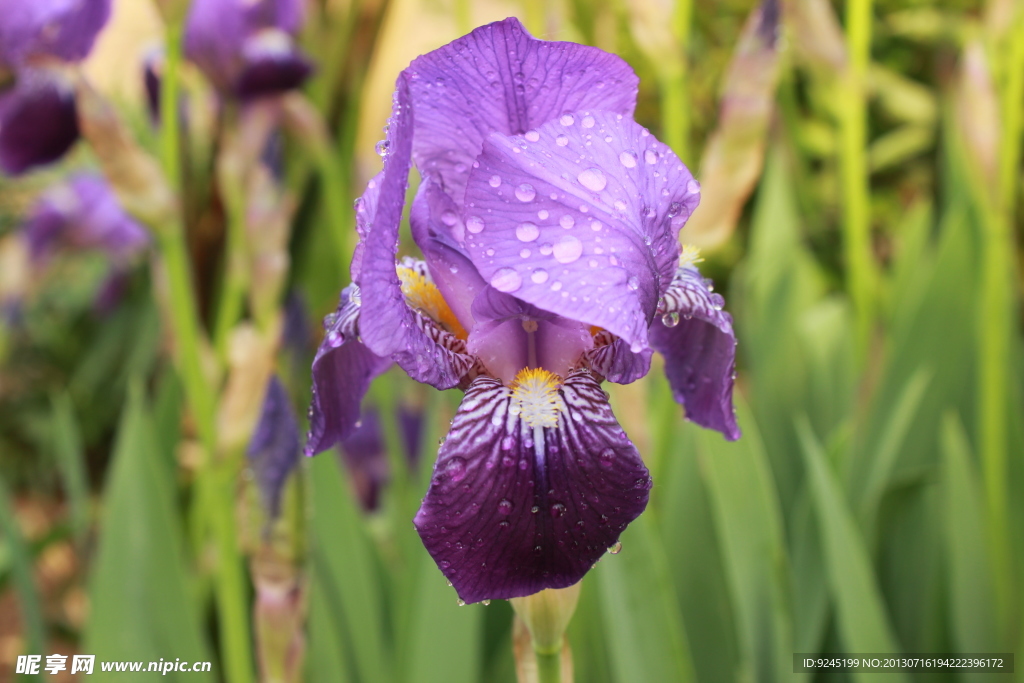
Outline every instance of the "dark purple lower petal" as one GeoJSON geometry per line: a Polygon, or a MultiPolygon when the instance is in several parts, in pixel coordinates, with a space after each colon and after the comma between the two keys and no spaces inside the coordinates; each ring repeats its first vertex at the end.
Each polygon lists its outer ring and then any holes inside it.
{"type": "Polygon", "coordinates": [[[737,440],[740,435],[732,403],[732,393],[734,384],[736,339],[733,332],[731,316],[722,310],[723,298],[711,291],[708,283],[692,265],[679,268],[658,309],[659,316],[650,329],[651,346],[664,355],[666,374],[676,401],[685,407],[687,418],[704,427],[719,430],[728,440],[737,440]]]}
{"type": "Polygon", "coordinates": [[[296,47],[292,38],[282,31],[266,30],[256,34],[246,40],[242,53],[243,65],[236,84],[236,94],[243,100],[285,92],[300,87],[313,71],[313,65],[296,47]]]}
{"type": "Polygon", "coordinates": [[[558,391],[557,405],[561,408],[557,428],[532,428],[510,411],[511,391],[493,378],[480,377],[470,386],[440,452],[429,489],[414,523],[429,553],[465,602],[526,596],[547,588],[563,588],[578,582],[646,506],[652,480],[637,451],[618,424],[596,379],[587,371],[570,375],[558,391]]]}
{"type": "Polygon", "coordinates": [[[278,377],[274,374],[268,384],[259,421],[247,450],[248,458],[255,474],[268,515],[273,519],[279,514],[282,489],[287,477],[298,461],[300,447],[298,423],[286,389],[278,377]]]}
{"type": "Polygon", "coordinates": [[[374,377],[387,369],[391,361],[374,354],[358,340],[360,305],[356,287],[350,286],[342,292],[338,310],[324,319],[325,335],[312,364],[312,399],[309,414],[310,428],[305,449],[306,455],[313,455],[329,448],[351,434],[359,419],[361,401],[374,377]]]}
{"type": "Polygon", "coordinates": [[[48,72],[33,71],[22,73],[14,90],[6,94],[0,104],[0,166],[7,174],[18,175],[36,166],[52,162],[63,156],[78,138],[79,132],[73,88],[48,72]]]}

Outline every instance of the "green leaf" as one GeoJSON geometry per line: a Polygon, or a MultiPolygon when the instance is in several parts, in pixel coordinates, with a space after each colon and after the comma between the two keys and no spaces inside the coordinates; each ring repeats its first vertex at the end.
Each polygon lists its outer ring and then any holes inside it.
{"type": "Polygon", "coordinates": [[[756,425],[744,403],[737,397],[743,437],[735,442],[727,442],[716,432],[701,430],[698,434],[700,462],[707,483],[738,625],[743,654],[756,681],[787,681],[792,674],[792,606],[790,586],[791,574],[785,545],[781,512],[774,484],[756,425]]]}
{"type": "MultiPolygon", "coordinates": [[[[5,481],[0,476],[0,530],[6,546],[7,555],[22,623],[21,627],[25,637],[25,647],[24,654],[45,654],[46,637],[44,620],[38,595],[33,578],[33,561],[18,524],[5,481]]],[[[23,676],[27,680],[40,680],[42,676],[23,676]]]]}
{"type": "Polygon", "coordinates": [[[1001,648],[995,627],[997,622],[991,568],[988,551],[981,489],[972,459],[968,442],[958,418],[952,412],[944,417],[942,425],[943,465],[942,469],[943,519],[946,565],[948,569],[950,625],[954,642],[960,652],[979,652],[994,651],[1001,648]]]}
{"type": "Polygon", "coordinates": [[[310,582],[308,631],[309,645],[306,663],[306,680],[312,681],[329,680],[335,683],[349,683],[352,679],[346,658],[345,637],[339,622],[341,615],[330,610],[332,603],[324,589],[315,570],[310,582]]]}
{"type": "Polygon", "coordinates": [[[684,683],[695,680],[691,658],[666,558],[651,515],[642,515],[629,526],[622,536],[621,554],[604,558],[593,572],[600,586],[603,618],[606,630],[606,642],[616,680],[622,683],[637,681],[669,681],[684,683]]]}
{"type": "Polygon", "coordinates": [[[313,459],[310,467],[311,494],[313,509],[311,528],[313,561],[322,590],[321,597],[331,613],[340,619],[341,628],[351,645],[351,655],[358,680],[364,683],[391,680],[391,663],[384,638],[384,605],[378,573],[373,561],[374,548],[367,537],[350,488],[343,478],[333,450],[313,459]]]}
{"type": "MultiPolygon", "coordinates": [[[[151,661],[180,659],[195,661],[211,661],[188,583],[189,574],[183,561],[181,530],[174,500],[174,482],[166,476],[159,447],[154,442],[152,424],[145,405],[141,385],[133,381],[121,422],[104,493],[105,505],[101,519],[99,549],[92,569],[89,590],[91,607],[83,651],[96,655],[98,681],[109,676],[99,671],[99,662],[113,660],[151,661]]],[[[212,673],[171,673],[159,680],[214,681],[212,673]]],[[[118,680],[118,675],[109,675],[110,680],[118,680]]],[[[156,673],[147,677],[157,679],[156,673]]]]}
{"type": "MultiPolygon", "coordinates": [[[[901,652],[886,614],[883,599],[875,579],[863,539],[835,476],[806,418],[797,419],[797,431],[800,439],[824,553],[831,595],[835,608],[839,634],[846,653],[896,653],[901,652]]],[[[858,681],[908,681],[907,677],[900,673],[880,674],[853,674],[858,681]]]]}
{"type": "Polygon", "coordinates": [[[72,530],[79,543],[83,542],[89,526],[89,496],[81,437],[70,395],[65,391],[51,396],[51,413],[53,446],[64,489],[69,505],[72,530]]]}
{"type": "Polygon", "coordinates": [[[471,683],[480,680],[483,611],[489,608],[481,604],[459,606],[457,596],[427,552],[420,552],[417,587],[414,593],[408,640],[404,645],[406,649],[403,661],[405,668],[404,680],[419,683],[471,683]]]}

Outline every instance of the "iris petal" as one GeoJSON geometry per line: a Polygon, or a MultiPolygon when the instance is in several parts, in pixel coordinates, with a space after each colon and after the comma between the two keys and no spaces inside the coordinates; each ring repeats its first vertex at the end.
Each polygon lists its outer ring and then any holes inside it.
{"type": "Polygon", "coordinates": [[[279,378],[275,374],[268,384],[259,420],[247,450],[247,454],[256,476],[266,510],[272,519],[279,515],[282,489],[288,475],[297,463],[300,449],[299,428],[288,393],[279,378]]]}
{"type": "Polygon", "coordinates": [[[539,126],[535,136],[512,137],[494,134],[486,141],[466,191],[467,226],[476,225],[467,235],[467,249],[480,273],[496,287],[548,311],[606,329],[626,341],[635,353],[647,348],[647,331],[659,298],[672,280],[680,249],[676,235],[699,201],[699,185],[673,152],[630,119],[612,113],[582,111],[539,126]]]}
{"type": "Polygon", "coordinates": [[[711,291],[707,283],[693,266],[681,266],[658,311],[664,316],[651,326],[651,345],[665,357],[665,371],[675,399],[685,407],[687,417],[699,425],[720,431],[728,440],[737,440],[740,434],[732,404],[736,343],[730,315],[722,310],[723,301],[721,296],[711,291]]]}
{"type": "Polygon", "coordinates": [[[363,319],[360,331],[365,345],[379,356],[393,358],[412,378],[440,389],[453,388],[473,365],[473,359],[464,353],[462,342],[435,325],[425,316],[407,306],[395,265],[399,242],[399,225],[402,214],[411,160],[412,116],[405,74],[398,79],[387,141],[387,152],[379,184],[379,195],[371,226],[363,243],[359,277],[365,307],[374,314],[363,319]]]}
{"type": "Polygon", "coordinates": [[[280,31],[263,31],[247,39],[242,50],[243,65],[235,87],[236,93],[243,100],[281,93],[301,86],[313,71],[313,65],[294,44],[290,36],[280,31]]]}
{"type": "Polygon", "coordinates": [[[358,290],[351,286],[343,290],[337,311],[324,319],[326,333],[313,361],[312,370],[312,402],[310,408],[310,428],[305,449],[306,455],[313,455],[328,448],[349,436],[359,420],[361,402],[373,378],[391,365],[390,359],[378,357],[358,340],[358,332],[360,305],[357,296],[353,296],[358,290]]]}
{"type": "Polygon", "coordinates": [[[480,377],[469,388],[438,456],[431,485],[414,522],[428,551],[465,602],[529,595],[546,588],[561,588],[577,583],[647,505],[651,477],[637,452],[619,426],[596,379],[588,371],[571,375],[559,390],[557,402],[561,409],[557,428],[531,428],[517,415],[510,413],[511,390],[492,378],[480,377]]]}
{"type": "Polygon", "coordinates": [[[565,112],[589,108],[633,115],[639,81],[629,65],[615,55],[575,43],[539,41],[528,34],[517,19],[511,18],[479,28],[451,43],[415,60],[407,70],[416,115],[413,154],[418,168],[427,176],[435,177],[452,197],[461,202],[469,170],[488,135],[495,131],[506,134],[522,134],[565,112]]]}
{"type": "Polygon", "coordinates": [[[63,156],[78,138],[79,132],[73,87],[63,82],[58,76],[42,70],[23,71],[14,90],[5,94],[0,102],[0,168],[10,174],[20,174],[34,167],[52,162],[63,156]]]}
{"type": "Polygon", "coordinates": [[[91,50],[97,35],[110,17],[111,0],[84,0],[77,2],[69,2],[62,0],[33,0],[29,2],[19,1],[0,2],[0,62],[17,64],[32,56],[45,55],[53,56],[65,61],[79,61],[85,58],[91,50]]]}
{"type": "Polygon", "coordinates": [[[595,347],[585,353],[584,360],[586,365],[609,381],[620,384],[628,384],[645,376],[649,372],[653,350],[645,349],[638,353],[632,352],[626,342],[605,331],[601,331],[595,337],[595,347]]]}

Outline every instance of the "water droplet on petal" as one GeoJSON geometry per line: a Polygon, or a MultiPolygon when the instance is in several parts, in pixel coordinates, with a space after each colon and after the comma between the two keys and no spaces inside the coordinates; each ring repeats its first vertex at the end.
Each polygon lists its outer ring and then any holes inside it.
{"type": "Polygon", "coordinates": [[[482,232],[484,228],[484,224],[483,219],[478,216],[470,216],[466,222],[466,229],[470,232],[476,234],[482,232]]]}
{"type": "Polygon", "coordinates": [[[509,500],[504,498],[499,501],[498,506],[498,512],[503,515],[509,515],[513,512],[514,508],[514,504],[509,500]]]}
{"type": "Polygon", "coordinates": [[[647,149],[644,153],[644,157],[647,164],[652,165],[656,164],[658,160],[658,156],[657,153],[650,149],[647,149]]]}
{"type": "Polygon", "coordinates": [[[481,601],[481,605],[485,606],[489,606],[491,604],[491,600],[489,599],[485,599],[481,601]]]}
{"type": "Polygon", "coordinates": [[[531,281],[536,284],[541,284],[545,282],[549,277],[548,273],[545,269],[537,268],[531,275],[531,281]]]}
{"type": "Polygon", "coordinates": [[[582,119],[581,124],[584,128],[593,128],[596,122],[593,116],[587,115],[582,119]]]}
{"type": "Polygon", "coordinates": [[[441,218],[442,223],[447,226],[450,227],[455,225],[457,221],[457,217],[455,213],[451,211],[446,211],[442,213],[441,218]]]}
{"type": "Polygon", "coordinates": [[[553,248],[550,243],[545,243],[541,245],[539,250],[541,254],[546,256],[552,254],[553,248]]]}
{"type": "Polygon", "coordinates": [[[460,607],[462,607],[466,605],[466,602],[460,598],[457,601],[457,605],[460,607]]]}
{"type": "Polygon", "coordinates": [[[613,545],[608,548],[608,553],[615,555],[621,553],[622,545],[621,541],[616,541],[613,545]]]}
{"type": "Polygon", "coordinates": [[[557,243],[553,247],[553,253],[554,257],[559,263],[566,264],[572,263],[579,259],[582,254],[583,248],[583,244],[579,239],[572,235],[563,235],[557,243]]]}
{"type": "Polygon", "coordinates": [[[445,472],[452,481],[457,482],[465,478],[466,474],[466,461],[460,457],[453,457],[445,464],[445,472]]]}
{"type": "Polygon", "coordinates": [[[627,287],[631,290],[637,290],[639,286],[639,281],[637,276],[633,275],[628,278],[627,283],[627,287]]]}
{"type": "Polygon", "coordinates": [[[686,192],[691,195],[699,193],[700,189],[698,182],[692,179],[686,184],[686,192]]]}
{"type": "Polygon", "coordinates": [[[559,225],[566,229],[570,229],[574,226],[575,222],[573,216],[569,214],[564,214],[559,220],[559,225]]]}
{"type": "Polygon", "coordinates": [[[568,145],[569,139],[565,134],[559,134],[555,139],[556,144],[563,147],[568,145]]]}
{"type": "Polygon", "coordinates": [[[670,312],[663,315],[661,320],[665,327],[672,328],[678,325],[680,317],[678,312],[670,312]]]}
{"type": "Polygon", "coordinates": [[[539,507],[535,505],[531,507],[531,513],[536,514],[538,511],[539,513],[539,507]]]}
{"type": "Polygon", "coordinates": [[[566,510],[566,506],[561,503],[556,503],[551,506],[550,512],[552,517],[558,518],[563,516],[566,510]]]}
{"type": "Polygon", "coordinates": [[[526,248],[525,248],[520,251],[520,257],[525,259],[529,257],[532,253],[530,249],[526,248]]]}
{"type": "Polygon", "coordinates": [[[593,231],[597,232],[601,230],[603,226],[603,224],[599,221],[595,220],[591,222],[590,226],[593,231]]]}
{"type": "Polygon", "coordinates": [[[516,227],[516,237],[523,242],[531,242],[535,240],[539,237],[539,231],[538,226],[530,222],[525,222],[516,227]]]}
{"type": "Polygon", "coordinates": [[[536,142],[540,139],[540,135],[538,131],[534,130],[530,130],[525,133],[524,138],[528,141],[532,142],[536,142]]]}
{"type": "Polygon", "coordinates": [[[589,168],[578,174],[577,179],[583,186],[592,191],[599,192],[605,188],[607,184],[607,180],[601,170],[596,168],[589,168]]]}
{"type": "Polygon", "coordinates": [[[488,184],[493,188],[498,188],[501,184],[501,180],[500,176],[496,175],[492,175],[489,179],[488,184]]]}
{"type": "Polygon", "coordinates": [[[574,117],[570,114],[563,114],[560,118],[560,123],[564,126],[569,126],[573,125],[574,121],[574,117]]]}
{"type": "Polygon", "coordinates": [[[386,140],[381,140],[376,143],[375,150],[380,157],[385,158],[387,155],[389,147],[389,142],[386,140]]]}
{"type": "Polygon", "coordinates": [[[522,279],[518,272],[507,266],[496,271],[491,278],[490,283],[496,289],[502,292],[509,293],[518,290],[522,284],[522,279]]]}
{"type": "Polygon", "coordinates": [[[615,454],[614,450],[610,448],[605,448],[599,455],[599,462],[600,466],[607,469],[612,467],[614,464],[615,454]]]}
{"type": "Polygon", "coordinates": [[[538,218],[541,220],[545,220],[549,217],[549,213],[547,210],[541,209],[543,210],[538,211],[538,218]]]}
{"type": "Polygon", "coordinates": [[[515,190],[515,196],[522,202],[530,202],[536,197],[536,191],[532,185],[525,183],[518,186],[515,190]]]}
{"type": "Polygon", "coordinates": [[[637,163],[637,159],[635,154],[628,151],[624,151],[619,155],[619,159],[623,166],[627,168],[632,168],[636,167],[637,163]]]}

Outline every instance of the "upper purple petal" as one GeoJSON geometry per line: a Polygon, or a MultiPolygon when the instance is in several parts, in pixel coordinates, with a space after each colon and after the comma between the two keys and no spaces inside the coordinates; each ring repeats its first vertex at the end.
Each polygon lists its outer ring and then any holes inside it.
{"type": "Polygon", "coordinates": [[[687,418],[702,426],[720,431],[730,441],[740,437],[732,402],[736,343],[730,315],[722,310],[724,301],[720,295],[712,292],[707,282],[693,266],[680,266],[659,310],[661,317],[653,323],[650,332],[651,346],[664,355],[666,374],[675,399],[685,407],[687,418]]]}
{"type": "Polygon", "coordinates": [[[632,120],[614,113],[579,111],[559,117],[522,136],[490,135],[470,176],[466,194],[467,249],[482,276],[496,288],[559,315],[604,328],[627,341],[634,353],[648,347],[647,331],[659,298],[671,282],[680,249],[676,235],[699,201],[699,185],[675,154],[632,120]]]}
{"type": "Polygon", "coordinates": [[[65,61],[79,61],[85,58],[91,50],[98,34],[110,17],[111,0],[0,0],[0,63],[19,65],[29,58],[37,56],[53,56],[65,61]]]}
{"type": "Polygon", "coordinates": [[[374,222],[379,201],[381,183],[383,179],[383,171],[369,181],[363,195],[355,201],[355,207],[356,218],[355,225],[359,240],[354,250],[350,266],[350,275],[353,282],[359,282],[362,265],[362,258],[365,247],[365,241],[374,222]]]}
{"type": "Polygon", "coordinates": [[[254,470],[264,503],[270,517],[274,518],[279,514],[282,489],[287,477],[298,461],[300,450],[299,427],[287,391],[279,378],[274,374],[268,383],[260,417],[247,450],[248,458],[254,470]]]}
{"type": "Polygon", "coordinates": [[[4,172],[14,175],[22,173],[34,167],[55,161],[64,155],[79,137],[79,131],[73,86],[49,70],[33,69],[21,73],[14,89],[4,94],[0,101],[0,167],[4,172]]]}
{"type": "Polygon", "coordinates": [[[414,522],[426,548],[465,602],[530,595],[546,588],[562,588],[577,583],[647,505],[651,483],[647,468],[615,419],[597,380],[585,371],[570,376],[559,391],[559,401],[563,409],[556,428],[531,428],[510,411],[510,390],[492,378],[480,377],[470,386],[438,456],[431,485],[414,522]]]}
{"type": "Polygon", "coordinates": [[[433,324],[426,316],[410,308],[406,303],[396,269],[396,256],[399,244],[399,229],[411,162],[412,114],[406,77],[403,73],[398,79],[392,113],[389,123],[384,169],[379,178],[379,195],[371,226],[363,242],[359,278],[364,306],[373,314],[364,318],[361,324],[361,336],[366,346],[379,356],[392,357],[413,379],[444,389],[455,387],[474,362],[458,348],[462,342],[433,324]]]}
{"type": "Polygon", "coordinates": [[[576,43],[540,41],[529,35],[517,19],[511,18],[479,28],[451,43],[416,59],[407,70],[415,114],[414,158],[423,175],[436,178],[457,201],[461,201],[468,171],[490,133],[521,134],[569,110],[600,109],[632,116],[639,82],[631,68],[616,55],[576,43]]]}
{"type": "Polygon", "coordinates": [[[230,90],[241,67],[241,51],[249,32],[249,26],[244,4],[239,0],[193,0],[186,22],[184,44],[186,56],[200,67],[206,76],[221,90],[230,90]]]}
{"type": "Polygon", "coordinates": [[[309,415],[310,427],[305,450],[306,455],[312,455],[327,449],[350,435],[359,420],[361,402],[373,378],[389,367],[390,360],[376,355],[359,341],[360,306],[356,287],[351,286],[343,290],[337,311],[324,319],[325,335],[318,349],[312,365],[312,398],[309,415]]]}
{"type": "Polygon", "coordinates": [[[124,262],[149,245],[149,235],[138,223],[124,212],[110,187],[102,177],[92,174],[75,176],[71,181],[51,188],[41,196],[25,225],[25,230],[32,258],[37,261],[45,259],[56,248],[100,249],[116,261],[124,262]]]}

